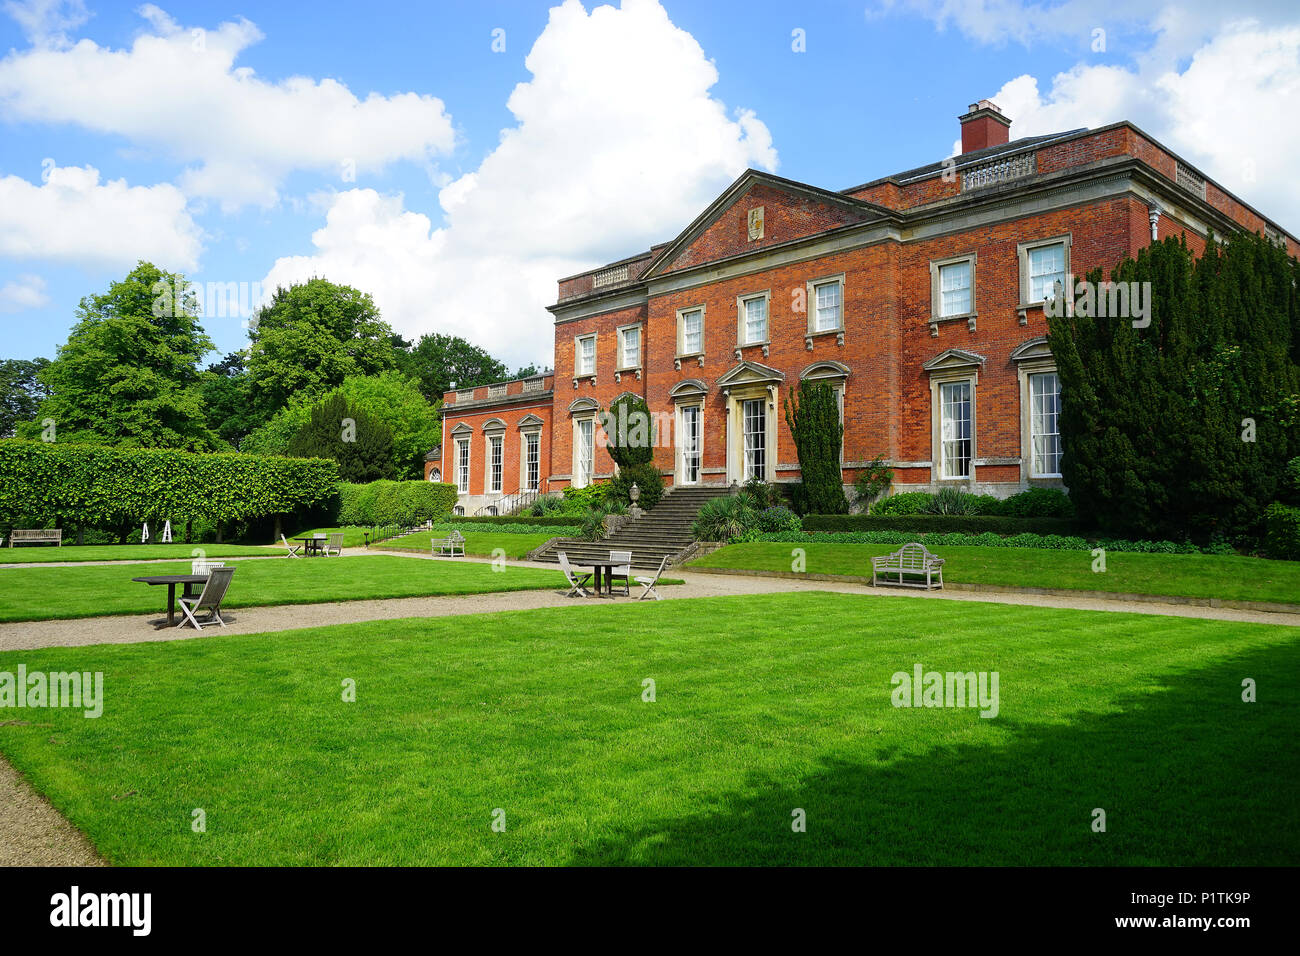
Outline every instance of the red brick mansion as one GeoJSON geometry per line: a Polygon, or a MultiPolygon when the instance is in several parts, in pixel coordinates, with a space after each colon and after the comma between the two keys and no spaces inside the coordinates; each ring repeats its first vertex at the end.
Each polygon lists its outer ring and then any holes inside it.
{"type": "Polygon", "coordinates": [[[612,476],[613,464],[602,444],[598,415],[625,391],[642,396],[656,416],[656,461],[669,485],[730,484],[756,475],[773,482],[798,481],[799,465],[783,412],[784,398],[802,379],[824,379],[838,391],[845,427],[842,456],[845,485],[877,454],[895,470],[895,491],[956,486],[1005,496],[1033,485],[1060,485],[1059,383],[1047,344],[1043,302],[1056,283],[1135,254],[1155,237],[1183,234],[1198,253],[1207,237],[1241,229],[1265,233],[1300,254],[1297,239],[1128,122],[1010,141],[1010,122],[994,104],[982,100],[961,117],[962,153],[954,158],[836,192],[749,169],[673,240],[590,272],[559,280],[553,374],[448,393],[444,396],[442,448],[430,454],[429,475],[457,484],[464,513],[474,513],[520,493],[555,492],[612,476]]]}

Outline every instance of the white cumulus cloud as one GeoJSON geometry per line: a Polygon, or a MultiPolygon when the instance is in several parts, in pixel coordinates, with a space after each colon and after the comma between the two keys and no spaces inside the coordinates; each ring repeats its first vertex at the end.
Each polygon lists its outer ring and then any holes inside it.
{"type": "Polygon", "coordinates": [[[85,38],[75,43],[38,44],[0,59],[0,117],[49,124],[72,124],[92,131],[121,136],[189,165],[179,182],[189,195],[217,199],[228,209],[247,204],[270,205],[277,201],[279,184],[292,171],[306,169],[341,178],[378,169],[397,161],[429,162],[454,148],[456,133],[440,99],[413,93],[359,97],[338,81],[297,76],[273,83],[260,77],[250,68],[236,65],[240,54],[263,37],[255,25],[242,18],[210,30],[184,27],[151,3],[139,11],[149,26],[128,49],[110,49],[85,38]]]}
{"type": "Polygon", "coordinates": [[[46,167],[45,180],[40,186],[14,175],[0,177],[0,257],[63,262],[86,266],[133,266],[137,259],[148,259],[163,268],[191,270],[196,267],[201,249],[201,232],[187,211],[185,195],[174,185],[130,186],[122,178],[101,183],[99,171],[93,167],[59,167],[51,165],[46,167]]]}
{"type": "Polygon", "coordinates": [[[553,335],[547,304],[554,302],[558,277],[637,252],[673,236],[749,165],[774,170],[778,160],[767,127],[749,111],[731,111],[708,92],[718,80],[717,70],[691,35],[675,26],[656,0],[625,0],[620,9],[604,5],[589,12],[576,0],[551,9],[548,24],[524,61],[533,78],[516,86],[507,103],[516,120],[477,169],[446,185],[438,195],[445,222],[437,228],[426,214],[406,209],[403,198],[359,189],[339,193],[313,240],[313,253],[278,260],[265,281],[268,288],[319,275],[372,292],[387,320],[408,337],[435,330],[461,335],[516,364],[550,360],[553,335]]]}
{"type": "Polygon", "coordinates": [[[1026,74],[1009,81],[991,97],[1013,121],[1013,136],[1035,135],[1084,126],[1095,127],[1122,119],[1130,120],[1293,233],[1300,230],[1300,180],[1295,175],[1292,158],[1300,148],[1300,125],[1291,121],[1300,100],[1300,26],[1265,28],[1253,20],[1231,25],[1195,51],[1183,69],[1157,70],[1081,64],[1052,78],[1049,89],[1040,92],[1038,80],[1026,74]]]}
{"type": "Polygon", "coordinates": [[[32,274],[20,274],[16,279],[0,285],[0,313],[11,313],[44,306],[51,301],[45,291],[46,283],[42,277],[32,274]]]}

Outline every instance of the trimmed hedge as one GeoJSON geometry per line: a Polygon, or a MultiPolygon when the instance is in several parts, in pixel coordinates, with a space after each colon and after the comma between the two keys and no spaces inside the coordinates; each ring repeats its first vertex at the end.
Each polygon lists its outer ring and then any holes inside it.
{"type": "Polygon", "coordinates": [[[988,532],[979,534],[949,533],[923,533],[896,531],[828,532],[804,532],[759,533],[746,537],[746,541],[798,543],[876,544],[895,545],[917,542],[929,547],[967,547],[1032,548],[1052,550],[1071,550],[1090,551],[1097,547],[1113,552],[1175,554],[1194,554],[1202,551],[1193,544],[1165,541],[1137,541],[1122,539],[1106,539],[1090,542],[1082,537],[1070,535],[1042,535],[1027,533],[1004,536],[988,532]]]}
{"type": "Polygon", "coordinates": [[[498,527],[509,525],[519,525],[553,527],[581,527],[584,516],[555,513],[541,516],[523,515],[499,516],[475,516],[471,517],[455,516],[448,519],[448,523],[461,524],[481,523],[498,527]]]}
{"type": "Polygon", "coordinates": [[[412,526],[427,520],[441,521],[449,515],[457,500],[455,485],[414,480],[406,481],[381,480],[364,484],[342,483],[339,488],[338,524],[359,526],[392,525],[412,526]]]}
{"type": "Polygon", "coordinates": [[[232,454],[199,454],[167,449],[146,449],[7,440],[0,440],[0,526],[21,523],[71,522],[83,525],[110,525],[162,519],[181,521],[204,519],[212,521],[242,520],[287,513],[321,504],[332,497],[338,483],[337,464],[330,460],[232,454]]]}
{"type": "Polygon", "coordinates": [[[1060,518],[1025,518],[987,515],[877,514],[857,515],[806,515],[801,526],[806,531],[844,532],[896,531],[901,532],[982,534],[987,533],[1002,535],[1028,534],[1049,535],[1073,535],[1079,533],[1078,522],[1060,518]]]}

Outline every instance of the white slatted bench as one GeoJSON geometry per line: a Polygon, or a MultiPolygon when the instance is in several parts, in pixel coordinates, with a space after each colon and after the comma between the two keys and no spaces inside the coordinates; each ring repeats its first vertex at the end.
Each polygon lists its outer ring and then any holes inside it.
{"type": "Polygon", "coordinates": [[[905,545],[899,550],[890,554],[872,558],[873,579],[872,586],[882,584],[929,589],[942,588],[942,567],[945,560],[930,553],[923,545],[914,542],[905,545]]]}
{"type": "Polygon", "coordinates": [[[431,539],[431,551],[434,556],[444,555],[453,556],[465,556],[465,539],[461,533],[453,529],[446,537],[431,539]]]}
{"type": "Polygon", "coordinates": [[[62,529],[13,529],[10,534],[9,541],[9,548],[18,543],[53,543],[61,547],[62,529]]]}

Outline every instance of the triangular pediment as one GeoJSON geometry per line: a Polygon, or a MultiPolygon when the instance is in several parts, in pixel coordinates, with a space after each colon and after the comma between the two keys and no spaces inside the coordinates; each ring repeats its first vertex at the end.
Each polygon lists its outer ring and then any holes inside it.
{"type": "Polygon", "coordinates": [[[742,361],[722,375],[715,383],[720,387],[732,387],[737,385],[767,383],[784,381],[785,375],[779,370],[750,361],[742,361]]]}
{"type": "Polygon", "coordinates": [[[520,420],[517,425],[518,428],[523,428],[535,426],[540,426],[544,424],[543,420],[536,415],[530,413],[520,420]]]}
{"type": "Polygon", "coordinates": [[[1026,341],[1013,350],[1010,356],[1012,362],[1041,359],[1052,359],[1052,354],[1045,336],[1040,336],[1026,341]]]}
{"type": "Polygon", "coordinates": [[[932,372],[981,367],[986,361],[984,355],[957,348],[950,348],[924,363],[922,367],[925,371],[932,372]]]}
{"type": "Polygon", "coordinates": [[[893,212],[879,205],[751,169],[745,172],[675,239],[662,249],[642,276],[649,278],[828,232],[838,228],[895,216],[893,212]],[[761,209],[761,235],[751,238],[751,214],[761,209]]]}

